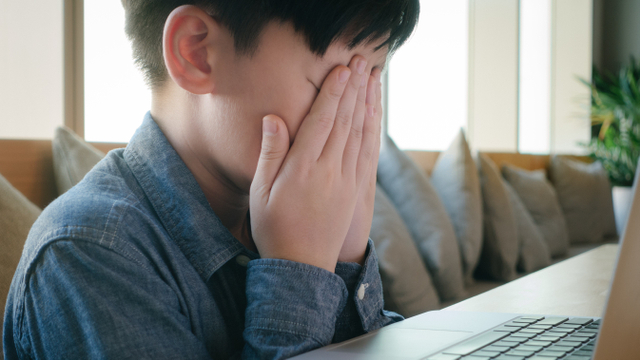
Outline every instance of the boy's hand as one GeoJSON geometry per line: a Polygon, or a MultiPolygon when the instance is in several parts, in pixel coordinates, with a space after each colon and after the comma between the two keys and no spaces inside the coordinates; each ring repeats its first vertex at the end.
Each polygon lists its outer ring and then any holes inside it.
{"type": "Polygon", "coordinates": [[[379,138],[376,131],[369,131],[370,125],[364,126],[365,112],[364,92],[366,88],[366,60],[360,56],[354,56],[349,67],[337,66],[327,77],[309,113],[304,119],[290,148],[287,128],[283,120],[272,114],[264,118],[262,148],[256,172],[250,191],[251,230],[257,248],[263,258],[280,258],[310,264],[333,272],[352,221],[355,208],[363,182],[371,180],[371,164],[379,138]]]}
{"type": "Polygon", "coordinates": [[[352,221],[338,259],[339,261],[354,262],[364,265],[365,253],[370,231],[374,209],[376,186],[376,177],[379,154],[382,111],[381,98],[381,69],[374,68],[368,80],[366,91],[366,106],[364,127],[363,132],[372,132],[371,136],[375,137],[376,141],[371,159],[368,165],[368,174],[361,186],[355,210],[352,221]]]}

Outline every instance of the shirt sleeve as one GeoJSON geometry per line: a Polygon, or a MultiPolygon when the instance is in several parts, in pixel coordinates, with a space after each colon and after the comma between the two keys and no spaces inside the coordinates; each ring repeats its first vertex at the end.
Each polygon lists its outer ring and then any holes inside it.
{"type": "Polygon", "coordinates": [[[373,243],[369,241],[364,268],[354,263],[338,263],[335,274],[320,268],[292,261],[273,259],[259,259],[250,261],[247,272],[247,308],[245,314],[245,322],[243,359],[277,359],[290,357],[339,341],[351,338],[403,319],[400,315],[383,310],[382,287],[373,243]]]}
{"type": "Polygon", "coordinates": [[[373,242],[369,238],[364,266],[349,262],[338,262],[335,273],[343,280],[349,293],[347,301],[338,318],[334,337],[332,342],[341,342],[404,319],[400,314],[384,310],[383,291],[379,272],[377,256],[373,242]]]}
{"type": "Polygon", "coordinates": [[[192,333],[187,316],[181,312],[179,301],[175,294],[161,278],[145,267],[117,253],[96,244],[80,241],[59,240],[45,248],[28,271],[25,283],[24,296],[21,301],[22,315],[14,342],[18,344],[16,351],[19,358],[42,359],[52,357],[63,359],[210,359],[205,345],[192,333]]]}

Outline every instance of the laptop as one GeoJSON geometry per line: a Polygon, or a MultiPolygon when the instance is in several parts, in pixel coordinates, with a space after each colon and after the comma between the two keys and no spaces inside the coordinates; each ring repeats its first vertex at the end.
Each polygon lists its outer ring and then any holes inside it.
{"type": "Polygon", "coordinates": [[[396,359],[449,360],[469,359],[548,360],[557,359],[640,360],[640,220],[640,193],[638,189],[640,177],[640,166],[638,166],[633,187],[633,200],[626,226],[620,242],[613,278],[611,282],[603,318],[520,314],[468,312],[444,310],[427,312],[344,342],[330,345],[296,357],[300,360],[329,359],[355,359],[392,360],[396,359]]]}

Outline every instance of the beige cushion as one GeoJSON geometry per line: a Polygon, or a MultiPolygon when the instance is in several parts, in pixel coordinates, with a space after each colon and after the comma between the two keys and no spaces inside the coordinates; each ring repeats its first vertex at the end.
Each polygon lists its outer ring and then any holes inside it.
{"type": "Polygon", "coordinates": [[[461,131],[447,150],[440,155],[431,174],[431,181],[442,201],[452,222],[460,249],[464,274],[467,284],[472,283],[473,273],[479,260],[482,244],[482,204],[480,184],[476,165],[472,157],[463,132],[461,131]]]}
{"type": "Polygon", "coordinates": [[[398,149],[389,137],[385,136],[382,143],[378,171],[378,181],[388,195],[407,227],[430,274],[441,300],[444,301],[461,298],[465,296],[460,255],[453,227],[442,203],[425,174],[405,153],[398,149]]]}
{"type": "Polygon", "coordinates": [[[430,277],[420,257],[409,232],[393,205],[379,185],[376,192],[374,214],[370,236],[374,243],[378,255],[380,274],[382,279],[385,308],[397,312],[406,317],[412,316],[430,310],[437,309],[439,305],[438,298],[430,277]]]}
{"type": "Polygon", "coordinates": [[[613,206],[611,186],[608,176],[600,162],[588,164],[559,156],[554,156],[551,161],[550,170],[550,176],[555,188],[566,220],[569,236],[571,243],[589,243],[598,242],[617,236],[613,206]]]}
{"type": "Polygon", "coordinates": [[[545,171],[541,170],[529,171],[510,166],[506,164],[503,168],[503,176],[510,184],[516,192],[531,215],[543,236],[549,248],[550,253],[552,257],[562,256],[567,253],[569,246],[569,238],[565,220],[555,191],[551,183],[547,180],[545,171]]]}
{"type": "Polygon", "coordinates": [[[545,267],[551,264],[551,258],[549,249],[542,234],[535,223],[535,222],[513,188],[506,182],[504,182],[505,190],[507,191],[516,222],[517,226],[518,239],[519,249],[517,267],[518,271],[527,273],[535,271],[545,267]]]}
{"type": "Polygon", "coordinates": [[[475,273],[478,277],[509,281],[516,277],[516,267],[519,251],[517,225],[515,215],[501,175],[493,161],[483,154],[479,154],[477,158],[479,169],[483,203],[484,240],[480,260],[475,273]]]}
{"type": "Polygon", "coordinates": [[[42,210],[32,203],[8,182],[5,178],[0,175],[0,248],[3,248],[0,252],[0,308],[4,314],[6,299],[14,273],[20,259],[26,238],[31,227],[42,210]]]}
{"type": "Polygon", "coordinates": [[[78,183],[105,155],[105,154],[90,145],[66,127],[57,127],[52,143],[54,175],[59,196],[78,183]]]}

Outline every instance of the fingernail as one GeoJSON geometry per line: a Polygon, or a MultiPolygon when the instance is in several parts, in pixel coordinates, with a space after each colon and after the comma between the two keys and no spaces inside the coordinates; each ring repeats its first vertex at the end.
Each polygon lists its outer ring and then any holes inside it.
{"type": "Polygon", "coordinates": [[[263,133],[266,135],[274,135],[277,133],[278,127],[275,121],[272,120],[267,117],[263,117],[263,133]]]}
{"type": "Polygon", "coordinates": [[[357,71],[359,74],[363,74],[367,63],[365,60],[359,60],[357,66],[357,71]]]}
{"type": "Polygon", "coordinates": [[[346,69],[345,69],[341,71],[339,75],[339,79],[340,83],[345,83],[348,79],[350,75],[350,70],[346,69]]]}

